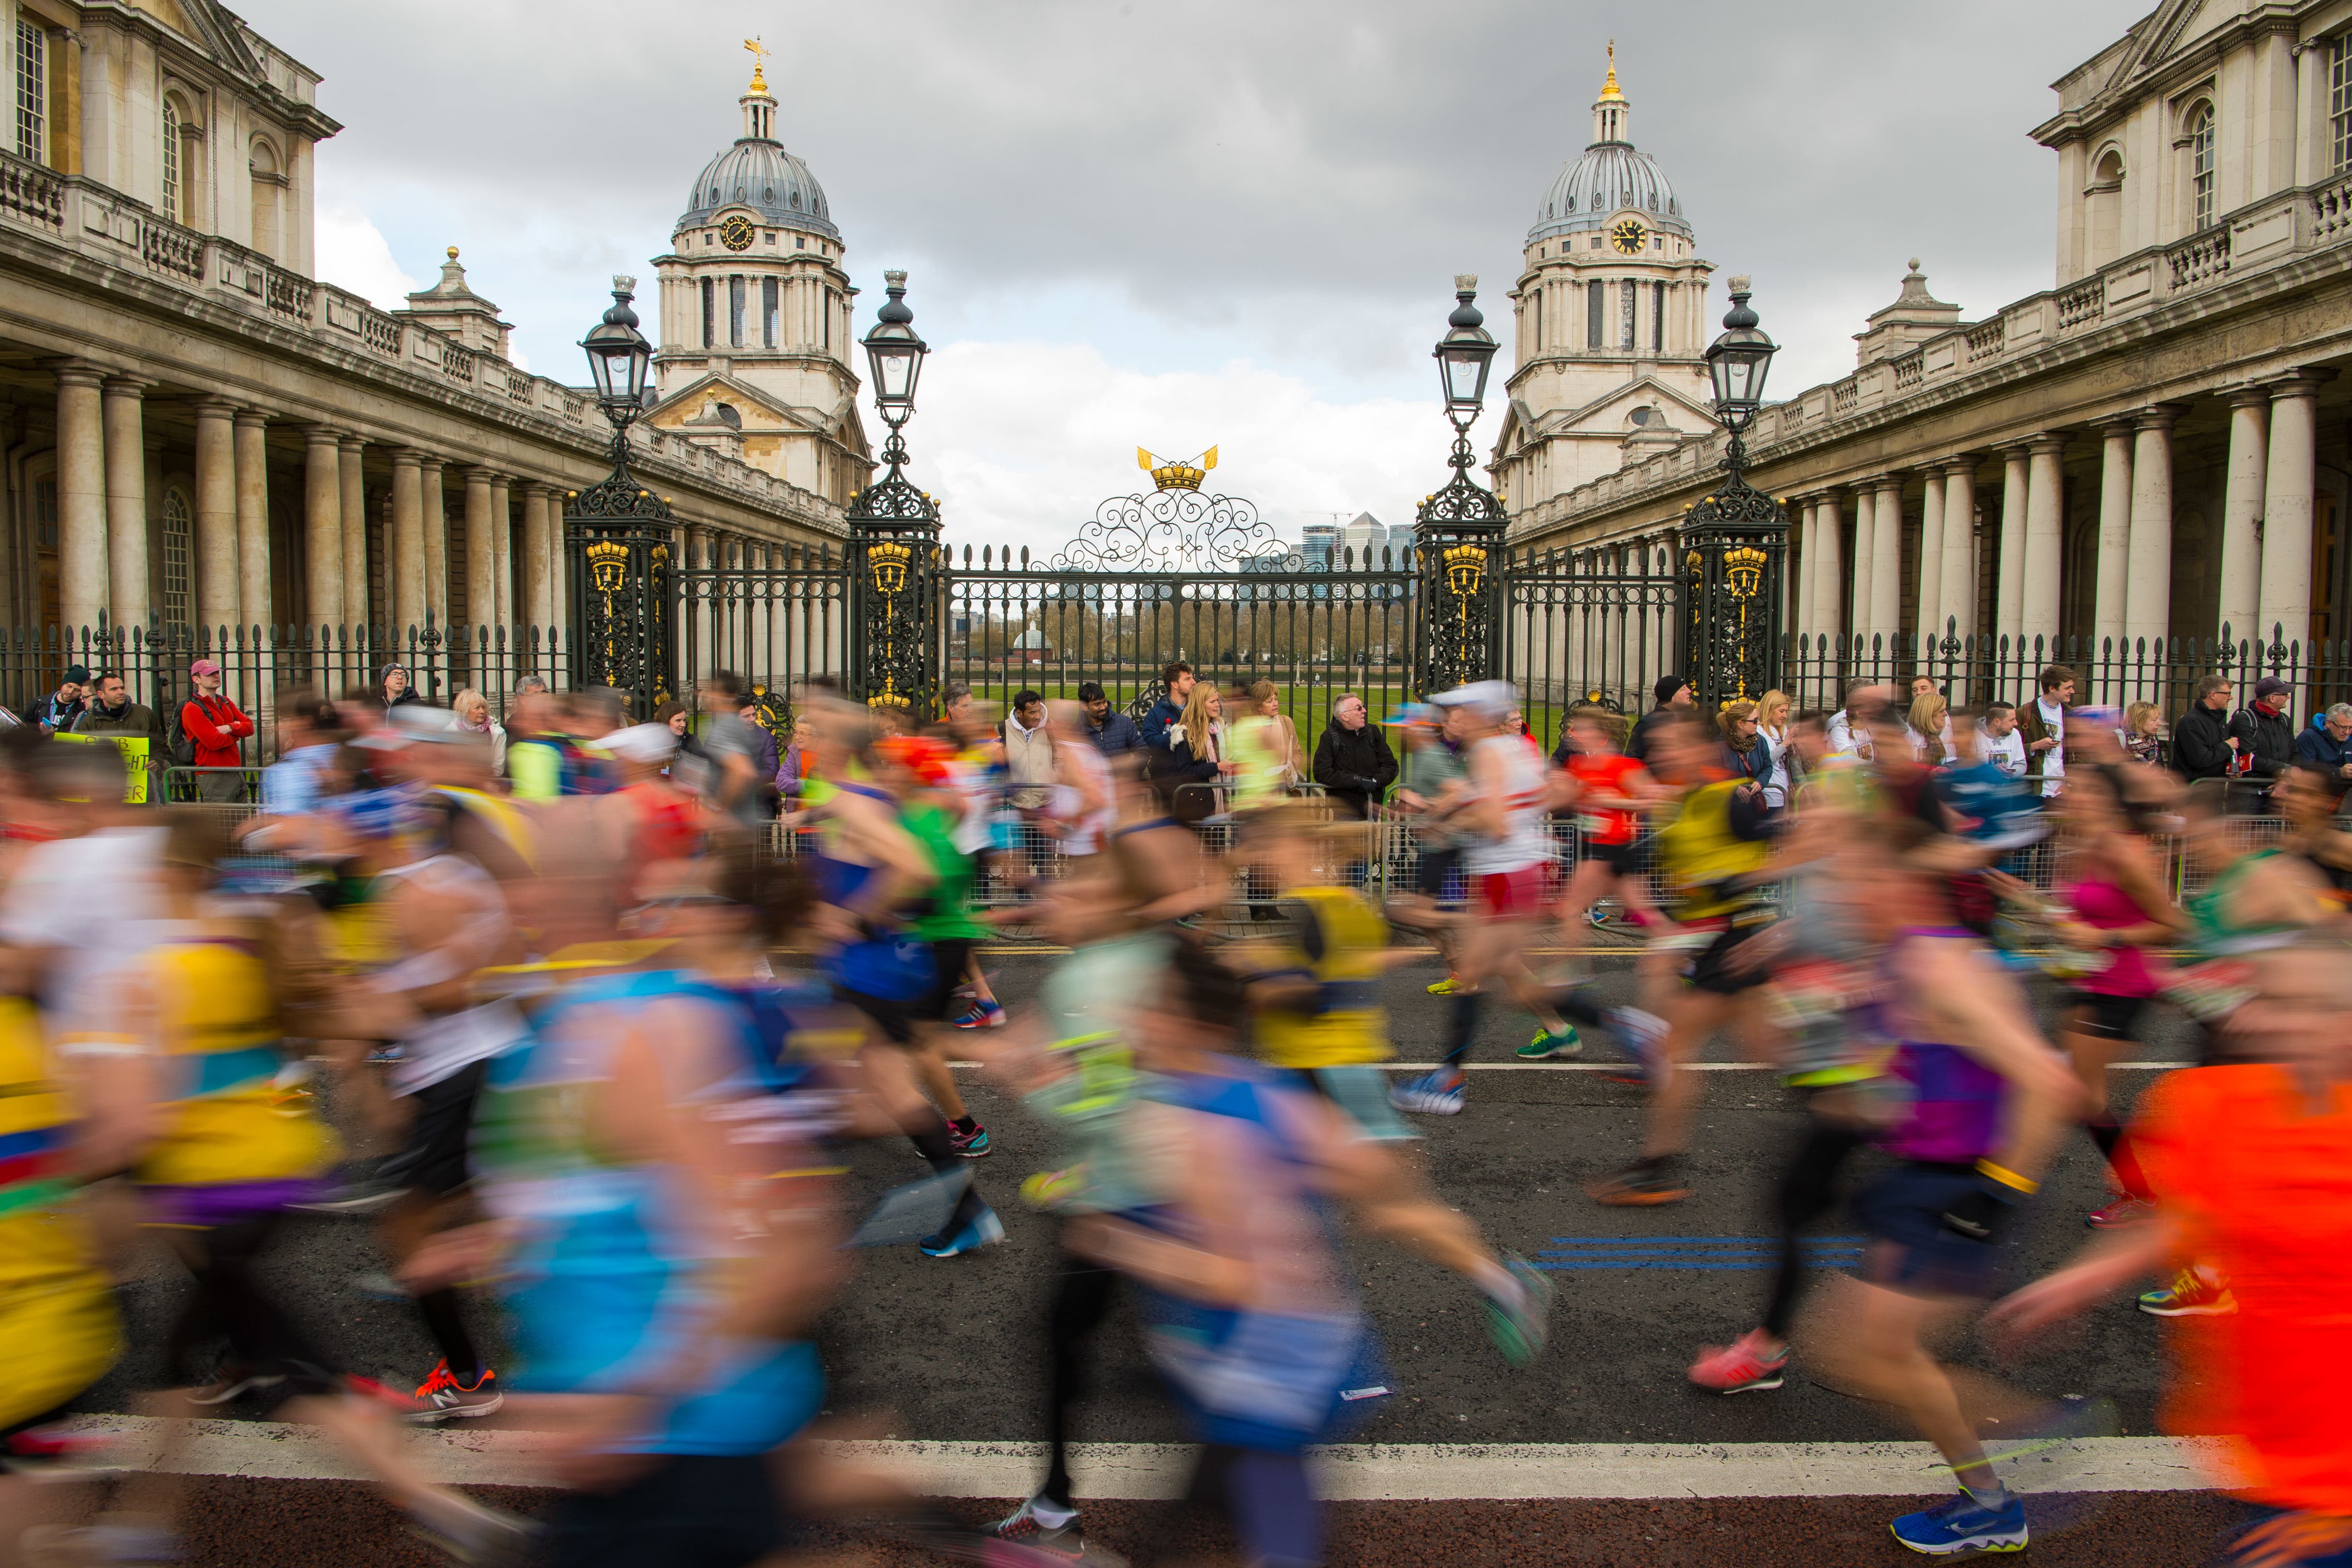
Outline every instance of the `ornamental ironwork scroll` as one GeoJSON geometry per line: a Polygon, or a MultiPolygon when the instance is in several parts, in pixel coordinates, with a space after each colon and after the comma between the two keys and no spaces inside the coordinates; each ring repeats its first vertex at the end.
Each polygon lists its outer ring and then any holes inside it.
{"type": "Polygon", "coordinates": [[[565,517],[574,633],[572,678],[575,686],[608,686],[630,695],[641,718],[672,696],[676,683],[671,582],[676,564],[675,525],[667,503],[630,473],[625,430],[616,432],[613,448],[614,470],[605,479],[566,498],[565,517]]]}
{"type": "Polygon", "coordinates": [[[922,725],[934,718],[940,661],[940,511],[934,501],[905,478],[901,470],[907,455],[900,434],[894,428],[882,454],[889,466],[887,475],[856,497],[845,519],[850,528],[851,674],[854,692],[871,706],[895,708],[922,725]]]}
{"type": "Polygon", "coordinates": [[[1729,458],[1730,479],[1686,514],[1679,542],[1683,603],[1681,621],[1682,672],[1694,685],[1698,701],[1706,710],[1731,700],[1758,698],[1777,683],[1777,655],[1783,620],[1782,584],[1787,548],[1787,518],[1777,500],[1746,484],[1729,458]]]}
{"type": "Polygon", "coordinates": [[[1466,683],[1494,676],[1497,668],[1501,593],[1506,564],[1503,539],[1507,519],[1501,499],[1469,478],[1472,454],[1465,436],[1459,436],[1453,454],[1454,476],[1444,488],[1426,498],[1417,511],[1415,542],[1420,579],[1418,589],[1422,622],[1416,686],[1424,698],[1466,683]]]}
{"type": "Polygon", "coordinates": [[[1241,497],[1203,494],[1191,487],[1171,487],[1104,500],[1092,519],[1047,564],[1052,570],[1085,572],[1207,572],[1314,570],[1321,567],[1278,539],[1273,527],[1261,519],[1253,503],[1241,497]]]}

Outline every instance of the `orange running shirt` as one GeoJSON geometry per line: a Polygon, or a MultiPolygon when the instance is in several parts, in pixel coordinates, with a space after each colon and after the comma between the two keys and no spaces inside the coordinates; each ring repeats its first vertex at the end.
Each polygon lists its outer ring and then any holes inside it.
{"type": "Polygon", "coordinates": [[[2158,1199],[2183,1227],[2183,1258],[2220,1270],[2239,1304],[2234,1314],[2175,1321],[2180,1371],[2166,1396],[2162,1424],[2176,1435],[2235,1437],[2233,1489],[2259,1501],[2288,1509],[2352,1511],[2352,1419],[2341,1372],[2352,1356],[2352,1086],[2335,1086],[2322,1105],[2308,1102],[2284,1069],[2255,1063],[2186,1070],[2167,1074],[2142,1099],[2129,1137],[2158,1199]]]}
{"type": "MultiPolygon", "coordinates": [[[[1629,779],[1644,771],[1640,760],[1614,754],[1590,756],[1575,754],[1567,760],[1568,771],[1586,790],[1609,797],[1631,798],[1629,779]]],[[[1638,833],[1637,813],[1623,809],[1578,808],[1579,825],[1586,840],[1596,844],[1617,845],[1632,842],[1638,833]]]]}

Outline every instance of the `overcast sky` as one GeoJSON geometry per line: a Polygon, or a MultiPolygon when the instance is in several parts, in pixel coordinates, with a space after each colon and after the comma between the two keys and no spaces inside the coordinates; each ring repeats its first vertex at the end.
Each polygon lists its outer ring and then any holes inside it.
{"type": "Polygon", "coordinates": [[[944,503],[950,541],[1055,546],[1107,497],[1136,488],[1135,446],[1177,455],[1221,447],[1213,487],[1253,498],[1281,531],[1361,509],[1399,524],[1446,473],[1431,347],[1443,329],[1454,272],[1474,272],[1503,350],[1478,441],[1492,443],[1511,332],[1507,300],[1538,198],[1585,143],[1612,32],[1635,144],[1663,165],[1717,275],[1752,274],[1764,325],[1782,345],[1771,389],[1784,396],[1848,371],[1864,314],[1893,300],[1907,257],[1921,256],[1934,293],[1976,317],[2052,284],[2056,159],[2025,134],[2056,109],[2048,84],[2120,35],[2151,0],[1979,0],[1968,8],[1864,0],[1603,5],[1583,0],[904,0],[889,6],[673,0],[656,9],[609,0],[230,0],[261,33],[325,76],[319,102],[346,128],[320,150],[320,276],[394,306],[458,245],[473,287],[502,307],[522,362],[572,382],[586,379],[575,342],[605,304],[610,273],[650,274],[701,166],[738,134],[750,34],[765,37],[782,142],[812,166],[845,239],[863,333],[889,267],[908,269],[918,328],[934,348],[909,434],[916,478],[944,503]]]}

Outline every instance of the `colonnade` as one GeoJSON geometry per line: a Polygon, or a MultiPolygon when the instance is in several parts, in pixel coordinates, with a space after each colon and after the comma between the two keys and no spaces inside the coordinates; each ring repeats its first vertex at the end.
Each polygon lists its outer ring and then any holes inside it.
{"type": "MultiPolygon", "coordinates": [[[[303,567],[300,615],[280,615],[273,601],[267,432],[278,413],[220,398],[194,401],[191,611],[201,626],[247,628],[289,621],[330,628],[372,622],[365,436],[331,424],[305,423],[299,529],[303,567]]],[[[479,465],[459,465],[465,559],[446,560],[448,459],[405,444],[391,449],[390,507],[382,539],[386,572],[382,616],[394,628],[449,623],[454,586],[462,586],[462,621],[469,626],[560,628],[568,618],[562,546],[563,494],[553,484],[479,465]]],[[[155,382],[77,361],[51,365],[56,378],[58,612],[65,627],[144,623],[155,601],[151,582],[143,397],[155,382]]]]}
{"type": "Polygon", "coordinates": [[[1985,451],[1962,452],[1885,470],[1789,497],[1799,544],[1798,580],[1793,586],[1796,630],[1810,636],[1941,637],[1950,623],[1965,637],[1980,630],[1979,571],[1996,562],[1991,633],[2055,642],[2061,631],[2065,507],[2063,459],[2071,444],[2093,437],[2099,442],[2097,532],[2091,586],[2093,639],[2125,645],[2175,634],[2213,636],[2226,623],[2234,636],[2269,638],[2275,625],[2289,644],[2309,638],[2317,390],[2333,372],[2306,370],[2231,392],[2225,493],[2221,521],[2218,611],[2213,626],[2173,627],[2174,427],[2185,405],[2156,402],[2099,423],[2093,430],[2050,430],[1985,451]],[[1996,463],[2000,496],[1996,549],[1978,549],[1974,526],[1979,474],[1996,463]],[[1915,476],[1922,486],[1918,547],[1905,559],[1905,494],[1915,476]],[[1914,589],[1911,623],[1901,624],[1905,586],[1914,589]],[[1853,518],[1852,561],[1844,559],[1844,522],[1853,518]]]}

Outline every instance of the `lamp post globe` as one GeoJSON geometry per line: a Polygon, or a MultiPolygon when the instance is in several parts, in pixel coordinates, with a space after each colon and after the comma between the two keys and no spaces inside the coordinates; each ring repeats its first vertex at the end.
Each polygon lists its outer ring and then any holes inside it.
{"type": "Polygon", "coordinates": [[[1496,339],[1483,328],[1484,315],[1474,305],[1477,277],[1474,275],[1456,275],[1457,307],[1448,317],[1448,330],[1433,351],[1440,365],[1442,391],[1447,413],[1458,431],[1465,431],[1480,414],[1489,370],[1498,346],[1496,339]]]}
{"type": "Polygon", "coordinates": [[[639,319],[631,308],[635,279],[624,275],[613,277],[614,303],[580,343],[587,355],[599,404],[616,428],[625,427],[642,412],[652,346],[638,329],[639,319]]]}
{"type": "Polygon", "coordinates": [[[1745,430],[1761,408],[1769,364],[1778,347],[1759,328],[1759,318],[1748,303],[1750,297],[1749,277],[1737,277],[1728,279],[1732,307],[1723,319],[1724,332],[1705,351],[1715,396],[1716,416],[1734,436],[1745,430]]]}
{"type": "Polygon", "coordinates": [[[928,346],[912,328],[912,309],[905,304],[907,273],[901,269],[885,272],[887,300],[878,310],[877,323],[863,340],[870,364],[877,410],[895,432],[912,414],[916,389],[928,346]]]}

